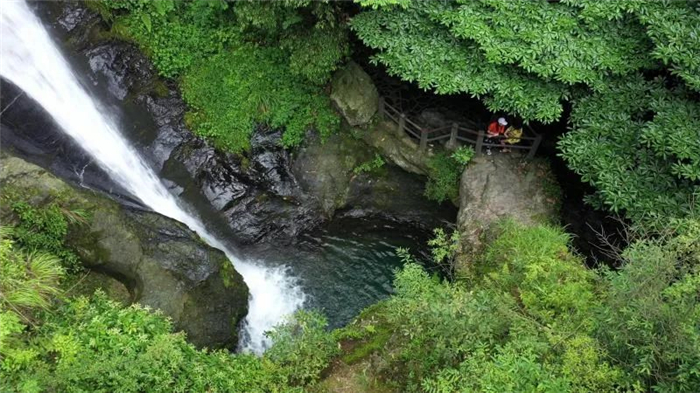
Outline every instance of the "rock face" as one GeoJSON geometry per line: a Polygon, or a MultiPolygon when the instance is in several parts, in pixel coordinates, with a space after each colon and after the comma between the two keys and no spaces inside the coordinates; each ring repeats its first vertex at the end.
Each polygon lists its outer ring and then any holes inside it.
{"type": "Polygon", "coordinates": [[[92,215],[88,225],[73,227],[67,237],[67,244],[75,249],[87,267],[116,278],[126,285],[134,301],[159,309],[172,319],[176,327],[185,331],[189,340],[197,346],[218,347],[235,347],[237,340],[237,323],[247,314],[248,288],[223,253],[206,245],[190,230],[178,222],[154,213],[124,207],[109,199],[87,190],[76,189],[39,167],[15,157],[3,155],[1,162],[0,183],[4,194],[11,192],[22,197],[37,207],[55,200],[71,209],[80,208],[92,215]]]}
{"type": "Polygon", "coordinates": [[[352,126],[361,126],[367,124],[377,111],[379,98],[377,90],[368,74],[357,64],[351,61],[346,67],[335,74],[332,81],[332,91],[330,97],[347,121],[352,126]]]}
{"type": "Polygon", "coordinates": [[[419,145],[415,142],[405,133],[398,135],[395,124],[390,121],[380,121],[367,132],[362,135],[366,143],[380,151],[394,163],[405,171],[425,176],[428,172],[427,159],[430,157],[429,152],[425,153],[421,153],[419,149],[419,145]]]}
{"type": "Polygon", "coordinates": [[[448,206],[439,206],[424,197],[424,181],[418,176],[407,172],[389,163],[367,173],[355,171],[362,164],[374,160],[378,153],[362,140],[344,133],[330,138],[325,143],[312,139],[298,151],[298,155],[293,162],[292,170],[303,190],[317,199],[321,206],[326,217],[350,217],[354,218],[373,217],[409,225],[421,229],[428,230],[454,220],[455,212],[448,206]]]}
{"type": "Polygon", "coordinates": [[[546,163],[524,161],[520,154],[494,154],[496,155],[475,157],[463,172],[460,184],[460,205],[457,222],[462,238],[460,255],[458,259],[458,267],[466,267],[473,256],[481,251],[483,239],[482,234],[494,223],[505,218],[510,218],[527,225],[531,225],[556,219],[558,212],[556,191],[558,186],[546,163]]]}

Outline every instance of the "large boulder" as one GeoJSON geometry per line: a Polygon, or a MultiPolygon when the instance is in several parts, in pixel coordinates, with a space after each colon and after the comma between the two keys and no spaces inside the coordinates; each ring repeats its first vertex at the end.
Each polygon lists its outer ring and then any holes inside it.
{"type": "Polygon", "coordinates": [[[460,204],[457,222],[461,237],[461,249],[457,260],[458,270],[467,268],[471,259],[483,250],[484,235],[494,223],[504,219],[512,219],[527,225],[557,220],[558,212],[558,186],[548,165],[544,162],[524,160],[521,154],[498,154],[491,156],[476,156],[465,169],[461,178],[459,200],[460,204]]]}
{"type": "MultiPolygon", "coordinates": [[[[118,279],[127,287],[134,301],[160,310],[172,319],[176,327],[186,332],[190,341],[196,345],[216,348],[237,346],[237,323],[247,314],[248,289],[242,278],[222,252],[203,243],[196,234],[180,223],[161,215],[123,206],[105,197],[88,190],[75,188],[35,165],[18,158],[4,154],[1,158],[0,184],[4,198],[20,198],[38,207],[54,201],[69,209],[84,209],[91,217],[88,224],[72,226],[67,238],[67,245],[73,248],[87,267],[118,279]]],[[[3,221],[11,218],[10,211],[2,211],[3,221]]]]}
{"type": "Polygon", "coordinates": [[[330,97],[344,117],[351,126],[361,126],[367,124],[377,111],[379,96],[377,90],[368,74],[357,64],[351,61],[341,70],[334,75],[332,82],[332,89],[330,97]]]}

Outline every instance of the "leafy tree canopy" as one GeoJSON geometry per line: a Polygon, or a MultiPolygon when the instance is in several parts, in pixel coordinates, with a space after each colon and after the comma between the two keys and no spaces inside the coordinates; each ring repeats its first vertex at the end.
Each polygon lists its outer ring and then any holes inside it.
{"type": "Polygon", "coordinates": [[[636,222],[653,227],[665,225],[669,217],[685,217],[700,213],[700,206],[694,201],[700,193],[700,104],[686,91],[680,88],[668,89],[664,80],[645,81],[640,75],[614,81],[600,91],[577,101],[571,115],[571,123],[574,130],[563,137],[559,144],[562,156],[566,159],[569,165],[597,190],[591,201],[615,212],[624,212],[636,222]]]}
{"type": "Polygon", "coordinates": [[[646,225],[668,216],[679,217],[698,211],[694,203],[700,184],[699,116],[698,95],[700,88],[700,6],[696,1],[634,0],[610,1],[578,0],[547,1],[543,0],[460,0],[439,2],[363,0],[361,4],[367,8],[351,21],[351,26],[365,43],[377,51],[372,60],[386,66],[389,72],[440,94],[467,93],[481,98],[492,111],[505,111],[545,123],[560,119],[566,102],[572,105],[571,130],[560,143],[561,153],[572,169],[597,188],[596,202],[617,212],[625,212],[633,219],[646,225]]]}

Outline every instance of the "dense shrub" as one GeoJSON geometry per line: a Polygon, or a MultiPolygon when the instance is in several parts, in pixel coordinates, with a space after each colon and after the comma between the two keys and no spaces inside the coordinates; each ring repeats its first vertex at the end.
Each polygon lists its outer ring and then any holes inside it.
{"type": "Polygon", "coordinates": [[[316,314],[302,311],[290,325],[282,325],[271,333],[276,343],[264,358],[246,354],[233,354],[223,351],[198,350],[186,341],[185,333],[172,333],[172,323],[159,313],[137,305],[126,307],[109,299],[98,290],[93,296],[69,299],[60,307],[44,314],[33,332],[22,333],[24,327],[16,318],[4,311],[0,312],[0,356],[0,390],[5,391],[174,392],[283,392],[302,391],[301,386],[316,381],[338,346],[325,329],[325,321],[316,314]]]}
{"type": "Polygon", "coordinates": [[[278,372],[286,378],[289,383],[295,386],[302,386],[318,381],[321,373],[328,365],[332,357],[339,352],[336,341],[332,335],[326,330],[327,324],[326,318],[321,314],[302,310],[297,312],[286,323],[279,326],[268,334],[275,344],[265,353],[265,357],[278,366],[278,372]]]}
{"type": "Polygon", "coordinates": [[[348,53],[347,34],[345,26],[337,21],[336,4],[327,2],[243,2],[166,0],[153,2],[140,0],[120,1],[105,0],[97,6],[107,18],[113,20],[113,31],[138,43],[151,58],[161,76],[182,78],[183,95],[190,107],[187,119],[194,132],[213,141],[218,147],[236,153],[244,152],[249,146],[249,138],[256,123],[266,123],[273,127],[285,129],[282,142],[285,147],[298,146],[308,130],[315,129],[324,137],[337,130],[339,120],[322,88],[338,65],[348,53]]]}
{"type": "Polygon", "coordinates": [[[567,251],[568,237],[557,229],[548,227],[526,228],[506,222],[499,238],[482,261],[486,275],[468,288],[459,283],[451,284],[431,277],[417,265],[409,265],[397,275],[396,294],[389,302],[387,317],[402,337],[402,361],[408,370],[406,385],[409,390],[433,392],[496,391],[552,391],[612,391],[628,383],[620,369],[607,363],[605,350],[592,334],[594,323],[592,310],[596,307],[594,292],[594,275],[567,251]]]}
{"type": "Polygon", "coordinates": [[[693,220],[684,220],[675,235],[665,239],[641,240],[624,251],[622,258],[625,263],[620,272],[606,272],[601,300],[604,306],[600,308],[597,334],[608,350],[612,358],[628,372],[643,382],[644,390],[659,392],[700,392],[700,296],[700,222],[693,220]]]}
{"type": "Polygon", "coordinates": [[[295,146],[302,142],[307,130],[314,128],[324,137],[330,135],[339,124],[339,119],[331,107],[329,98],[317,88],[291,75],[281,62],[285,53],[276,48],[264,48],[245,44],[238,47],[200,61],[184,76],[182,85],[184,98],[191,108],[187,116],[189,123],[197,133],[211,139],[220,147],[237,153],[248,149],[250,136],[256,123],[266,123],[274,127],[285,127],[282,142],[287,147],[295,146]]]}
{"type": "Polygon", "coordinates": [[[426,197],[439,203],[449,200],[456,200],[459,193],[459,180],[462,173],[463,165],[454,158],[446,153],[440,152],[431,157],[428,162],[428,180],[426,184],[425,193],[426,197]]]}
{"type": "Polygon", "coordinates": [[[201,391],[222,392],[237,391],[264,392],[272,381],[261,360],[250,355],[232,356],[224,352],[209,353],[197,350],[185,341],[184,333],[171,333],[172,324],[161,315],[137,305],[125,308],[118,303],[108,300],[103,293],[97,292],[91,299],[83,297],[68,301],[54,312],[45,314],[43,324],[32,334],[27,336],[27,342],[2,359],[0,381],[3,391],[23,390],[27,391],[154,392],[182,392],[201,391]]]}

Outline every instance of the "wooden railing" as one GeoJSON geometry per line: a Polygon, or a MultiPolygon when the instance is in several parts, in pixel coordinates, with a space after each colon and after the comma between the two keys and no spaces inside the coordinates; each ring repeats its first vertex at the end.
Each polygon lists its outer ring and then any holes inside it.
{"type": "Polygon", "coordinates": [[[477,155],[481,155],[483,148],[506,148],[527,151],[527,159],[533,158],[542,140],[542,135],[535,132],[528,125],[524,130],[517,144],[502,144],[501,140],[508,139],[507,135],[486,139],[486,134],[483,129],[475,130],[473,126],[456,122],[446,126],[431,129],[422,126],[411,120],[397,108],[389,104],[384,97],[380,97],[378,111],[380,115],[393,121],[397,126],[397,134],[402,137],[406,134],[419,141],[419,150],[426,151],[428,143],[447,139],[446,148],[451,149],[456,149],[460,142],[473,146],[477,155]],[[497,143],[490,142],[495,139],[497,143]]]}

